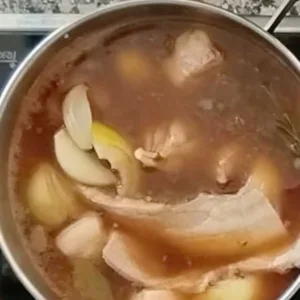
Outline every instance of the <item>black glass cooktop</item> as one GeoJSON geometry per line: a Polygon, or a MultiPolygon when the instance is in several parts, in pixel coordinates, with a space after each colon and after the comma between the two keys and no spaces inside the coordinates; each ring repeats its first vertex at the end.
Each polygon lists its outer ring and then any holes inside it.
{"type": "MultiPolygon", "coordinates": [[[[20,32],[0,32],[0,91],[16,67],[23,59],[29,51],[33,49],[47,34],[46,32],[42,33],[20,32]]],[[[0,300],[34,300],[23,287],[13,273],[5,259],[0,253],[0,300]]],[[[300,61],[300,35],[296,35],[285,34],[278,37],[297,57],[300,61]]],[[[294,300],[300,300],[300,290],[293,299],[294,300]]]]}
{"type": "MultiPolygon", "coordinates": [[[[42,40],[46,33],[33,34],[31,33],[18,33],[0,32],[0,92],[10,76],[17,66],[34,46],[42,40]]],[[[34,299],[23,287],[13,273],[6,260],[0,252],[0,300],[32,300],[34,299]]]]}

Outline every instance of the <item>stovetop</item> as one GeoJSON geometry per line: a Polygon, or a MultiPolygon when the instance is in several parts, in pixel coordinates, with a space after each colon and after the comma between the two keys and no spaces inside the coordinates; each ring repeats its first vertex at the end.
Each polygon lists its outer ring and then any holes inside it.
{"type": "MultiPolygon", "coordinates": [[[[29,51],[33,49],[47,34],[47,32],[0,32],[0,92],[9,77],[17,66],[23,59],[29,51]]],[[[34,300],[23,287],[13,273],[0,250],[0,300],[34,300]]],[[[277,37],[297,56],[300,61],[300,34],[289,34],[285,33],[277,37]]],[[[293,298],[293,300],[300,300],[300,290],[293,298]]]]}

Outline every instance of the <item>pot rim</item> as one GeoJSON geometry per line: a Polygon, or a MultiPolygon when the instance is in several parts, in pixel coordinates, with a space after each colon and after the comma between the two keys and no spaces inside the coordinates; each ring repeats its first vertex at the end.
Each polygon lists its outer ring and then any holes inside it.
{"type": "MultiPolygon", "coordinates": [[[[4,88],[0,97],[0,118],[2,118],[6,110],[13,91],[18,85],[27,71],[28,67],[35,63],[38,57],[42,56],[45,50],[61,38],[67,37],[68,32],[90,20],[99,17],[104,14],[124,9],[146,6],[159,5],[174,5],[206,10],[229,19],[242,25],[261,37],[266,41],[277,49],[296,69],[300,76],[300,62],[289,49],[288,49],[277,39],[272,35],[254,23],[240,16],[216,6],[209,4],[192,0],[126,0],[120,3],[114,3],[90,13],[69,24],[67,24],[54,31],[38,44],[24,59],[10,78],[4,88]]],[[[41,292],[35,287],[34,283],[30,281],[25,272],[17,263],[10,246],[7,242],[0,223],[0,246],[3,253],[17,277],[23,285],[34,298],[40,300],[47,300],[41,292]]],[[[277,300],[289,300],[296,293],[300,286],[300,274],[294,281],[277,300]]]]}

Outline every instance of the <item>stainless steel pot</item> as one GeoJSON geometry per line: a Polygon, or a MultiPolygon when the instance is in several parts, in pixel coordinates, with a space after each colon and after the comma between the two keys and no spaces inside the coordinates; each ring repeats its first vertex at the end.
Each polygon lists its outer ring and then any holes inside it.
{"type": "MultiPolygon", "coordinates": [[[[46,38],[39,46],[34,49],[20,66],[11,78],[3,92],[0,101],[0,160],[1,164],[0,175],[0,243],[2,250],[17,276],[36,300],[53,300],[58,299],[48,286],[32,264],[19,237],[10,206],[8,185],[7,180],[8,142],[11,136],[14,118],[20,106],[21,100],[35,79],[40,73],[46,62],[50,61],[52,56],[68,44],[75,38],[93,29],[116,24],[121,20],[140,18],[144,16],[162,16],[167,15],[186,16],[205,21],[224,27],[239,33],[249,33],[259,43],[282,60],[290,69],[294,73],[300,78],[300,63],[287,48],[286,48],[271,34],[285,14],[297,0],[285,0],[263,30],[242,18],[219,8],[202,3],[180,0],[136,0],[110,6],[89,15],[72,24],[58,30],[46,38]]],[[[284,300],[290,299],[300,286],[300,275],[279,299],[284,300]]]]}

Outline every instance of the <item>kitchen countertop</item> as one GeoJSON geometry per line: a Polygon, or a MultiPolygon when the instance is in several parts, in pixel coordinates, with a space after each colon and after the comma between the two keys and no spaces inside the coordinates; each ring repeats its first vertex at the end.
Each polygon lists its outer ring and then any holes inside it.
{"type": "MultiPolygon", "coordinates": [[[[0,0],[0,13],[1,15],[0,30],[27,30],[46,31],[55,29],[64,24],[78,19],[82,14],[86,14],[111,3],[115,3],[123,1],[131,1],[129,0],[0,0]]],[[[218,6],[248,18],[261,26],[263,26],[279,5],[282,0],[205,0],[205,2],[218,6]]],[[[300,33],[300,0],[292,9],[290,13],[290,17],[286,18],[278,29],[279,32],[296,32],[300,33]]]]}
{"type": "MultiPolygon", "coordinates": [[[[90,12],[105,5],[122,1],[123,0],[49,0],[0,0],[0,13],[29,14],[35,14],[39,13],[48,14],[77,14],[90,12]]],[[[282,0],[206,0],[205,2],[216,5],[242,15],[253,15],[270,16],[278,6],[282,0]]],[[[294,15],[300,16],[300,3],[292,9],[291,14],[294,15]]]]}

